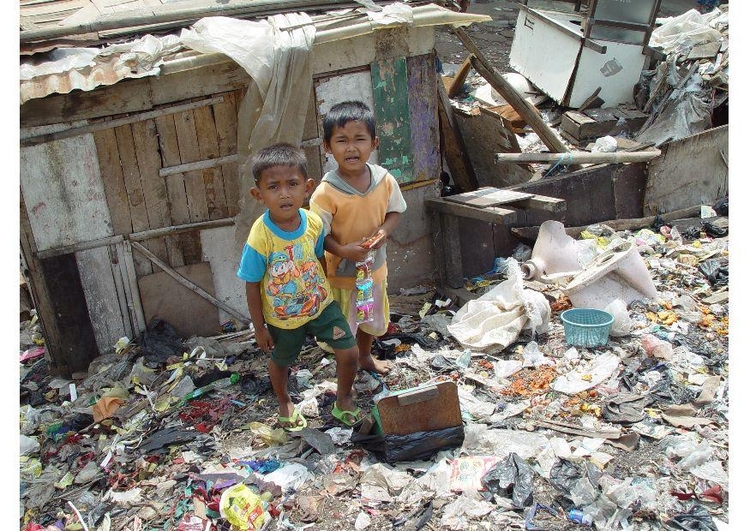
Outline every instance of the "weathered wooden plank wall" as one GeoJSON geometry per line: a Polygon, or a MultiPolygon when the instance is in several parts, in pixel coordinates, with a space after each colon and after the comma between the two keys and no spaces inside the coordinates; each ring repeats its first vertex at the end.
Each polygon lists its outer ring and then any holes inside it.
{"type": "Polygon", "coordinates": [[[720,198],[728,194],[729,179],[728,156],[728,126],[720,126],[677,141],[670,142],[662,146],[662,155],[649,162],[647,183],[643,201],[643,215],[649,216],[699,205],[712,205],[720,198]]]}
{"type": "MultiPolygon", "coordinates": [[[[242,97],[242,91],[225,93],[223,102],[215,104],[212,108],[215,122],[218,142],[218,157],[223,157],[237,154],[237,123],[238,103],[242,97]]],[[[223,217],[235,217],[239,211],[238,203],[241,192],[239,188],[239,175],[236,162],[220,165],[222,181],[224,190],[226,212],[223,217]]]]}
{"type": "Polygon", "coordinates": [[[112,235],[112,224],[101,179],[95,144],[91,134],[63,139],[36,146],[23,147],[20,151],[20,184],[36,245],[39,251],[105,237],[112,235]]]}
{"type": "Polygon", "coordinates": [[[435,54],[430,54],[407,57],[406,62],[408,77],[408,101],[412,154],[412,173],[414,181],[437,179],[440,175],[441,165],[439,147],[439,127],[437,103],[437,78],[435,74],[435,54]]]}
{"type": "Polygon", "coordinates": [[[122,314],[121,296],[125,294],[120,292],[114,277],[113,262],[109,246],[75,253],[76,260],[87,308],[96,342],[100,352],[104,352],[113,346],[119,338],[126,335],[131,338],[133,332],[127,313],[122,314]]]}
{"type": "MultiPolygon", "coordinates": [[[[164,177],[170,209],[170,215],[171,223],[175,225],[182,225],[190,222],[185,184],[185,177],[183,173],[174,173],[164,177]]],[[[178,166],[181,162],[177,137],[174,115],[168,115],[155,118],[163,167],[178,166]]],[[[170,243],[168,246],[169,262],[173,267],[179,267],[185,264],[184,252],[186,247],[194,245],[193,240],[188,234],[181,234],[169,239],[170,243]]]]}

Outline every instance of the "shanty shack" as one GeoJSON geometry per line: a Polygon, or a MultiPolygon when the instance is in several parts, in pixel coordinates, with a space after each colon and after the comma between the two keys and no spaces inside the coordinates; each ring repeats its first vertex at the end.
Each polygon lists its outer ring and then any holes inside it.
{"type": "Polygon", "coordinates": [[[67,376],[86,369],[93,358],[112,350],[120,338],[137,338],[153,323],[168,322],[182,337],[215,335],[244,327],[249,322],[243,284],[236,276],[239,253],[250,225],[261,210],[248,194],[249,178],[245,165],[252,151],[278,140],[302,145],[308,157],[310,174],[317,182],[331,166],[322,148],[322,117],[333,104],[348,99],[362,99],[375,109],[381,143],[374,159],[388,166],[401,184],[409,209],[389,244],[391,290],[431,277],[434,267],[432,238],[424,200],[438,195],[441,168],[434,41],[435,25],[480,22],[490,17],[461,13],[431,4],[372,4],[366,9],[350,1],[271,1],[101,2],[21,2],[20,214],[21,258],[44,334],[52,369],[67,376]]]}
{"type": "MultiPolygon", "coordinates": [[[[720,44],[715,57],[654,62],[643,73],[646,114],[611,108],[572,109],[562,116],[561,135],[580,145],[645,119],[640,135],[625,150],[660,148],[655,154],[613,152],[611,159],[633,161],[627,164],[597,164],[550,176],[558,162],[542,175],[509,160],[521,154],[515,124],[488,107],[464,112],[450,101],[462,84],[437,73],[435,28],[485,22],[491,17],[458,12],[430,3],[371,3],[292,1],[133,1],[21,2],[20,209],[21,261],[41,324],[51,368],[66,376],[86,369],[93,358],[112,350],[122,337],[133,339],[166,321],[182,337],[211,336],[243,329],[248,321],[244,286],[235,273],[248,228],[263,208],[249,197],[248,157],[256,150],[278,140],[303,146],[315,181],[334,166],[322,149],[322,118],[335,102],[361,98],[375,110],[381,144],[372,160],[388,167],[400,183],[409,208],[389,241],[389,289],[394,292],[434,280],[448,296],[464,302],[463,279],[492,270],[495,256],[509,256],[518,242],[533,242],[536,227],[549,218],[573,227],[612,220],[644,222],[645,217],[693,215],[697,209],[728,195],[728,125],[717,111],[728,106],[728,62],[726,10],[711,18],[713,26],[692,43],[659,41],[668,58],[703,45],[706,35],[720,44]],[[445,168],[462,195],[441,198],[445,168]]],[[[550,150],[573,160],[574,156],[530,106],[522,117],[550,150]]],[[[465,61],[497,90],[505,84],[462,30],[456,31],[471,57],[465,61]]],[[[511,108],[519,113],[528,107],[513,90],[518,100],[511,108]]]]}

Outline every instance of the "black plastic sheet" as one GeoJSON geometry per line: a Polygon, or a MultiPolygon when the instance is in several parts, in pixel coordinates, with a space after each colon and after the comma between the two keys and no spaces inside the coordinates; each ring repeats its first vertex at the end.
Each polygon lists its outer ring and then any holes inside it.
{"type": "Polygon", "coordinates": [[[183,344],[183,340],[169,323],[163,320],[155,319],[148,324],[146,332],[140,337],[138,341],[144,354],[144,361],[148,367],[165,363],[170,356],[182,356],[184,348],[183,344]]]}
{"type": "Polygon", "coordinates": [[[464,439],[464,427],[460,425],[439,430],[421,431],[406,435],[364,435],[354,431],[351,437],[351,442],[373,453],[380,459],[390,464],[401,461],[427,460],[440,450],[462,446],[464,439]]]}
{"type": "Polygon", "coordinates": [[[729,280],[729,274],[728,259],[709,259],[700,263],[698,267],[699,271],[705,276],[713,287],[723,286],[728,284],[729,280]]]}
{"type": "Polygon", "coordinates": [[[712,517],[708,511],[703,507],[699,505],[693,505],[688,512],[676,515],[665,523],[669,529],[705,531],[719,531],[714,522],[712,517]]]}
{"type": "Polygon", "coordinates": [[[486,489],[494,494],[510,498],[514,507],[521,508],[529,506],[533,503],[533,470],[517,453],[512,453],[504,460],[499,462],[482,477],[481,482],[486,489]]]}

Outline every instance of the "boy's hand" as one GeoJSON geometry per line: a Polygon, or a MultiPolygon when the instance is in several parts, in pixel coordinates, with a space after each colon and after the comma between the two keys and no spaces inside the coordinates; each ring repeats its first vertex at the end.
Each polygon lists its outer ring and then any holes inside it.
{"type": "Polygon", "coordinates": [[[383,229],[379,229],[374,235],[364,241],[361,245],[366,248],[371,250],[375,250],[380,248],[385,242],[387,237],[387,233],[383,229]]]}
{"type": "Polygon", "coordinates": [[[361,246],[361,243],[366,239],[363,239],[362,242],[354,242],[346,245],[341,248],[342,252],[341,254],[342,258],[344,258],[353,262],[363,261],[367,257],[369,250],[361,246]]]}
{"type": "Polygon", "coordinates": [[[274,343],[269,331],[265,326],[258,328],[256,328],[255,333],[256,342],[258,346],[263,352],[268,353],[273,349],[274,343]]]}

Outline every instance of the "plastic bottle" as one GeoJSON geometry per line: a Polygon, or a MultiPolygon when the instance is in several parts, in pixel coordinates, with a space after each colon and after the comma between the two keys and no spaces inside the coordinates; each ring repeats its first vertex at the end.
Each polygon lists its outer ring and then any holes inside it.
{"type": "Polygon", "coordinates": [[[373,312],[374,307],[373,290],[373,281],[371,273],[374,262],[374,256],[371,251],[364,260],[356,263],[356,275],[355,284],[357,292],[356,299],[356,311],[357,309],[356,319],[357,325],[371,321],[374,317],[373,312]]]}
{"type": "Polygon", "coordinates": [[[589,526],[593,524],[593,517],[589,514],[584,513],[581,509],[571,509],[568,514],[570,520],[573,522],[589,526]]]}
{"type": "Polygon", "coordinates": [[[183,401],[190,400],[201,396],[213,390],[218,389],[226,388],[240,380],[240,376],[238,373],[234,373],[229,377],[219,379],[199,388],[195,389],[183,397],[183,401]]]}

